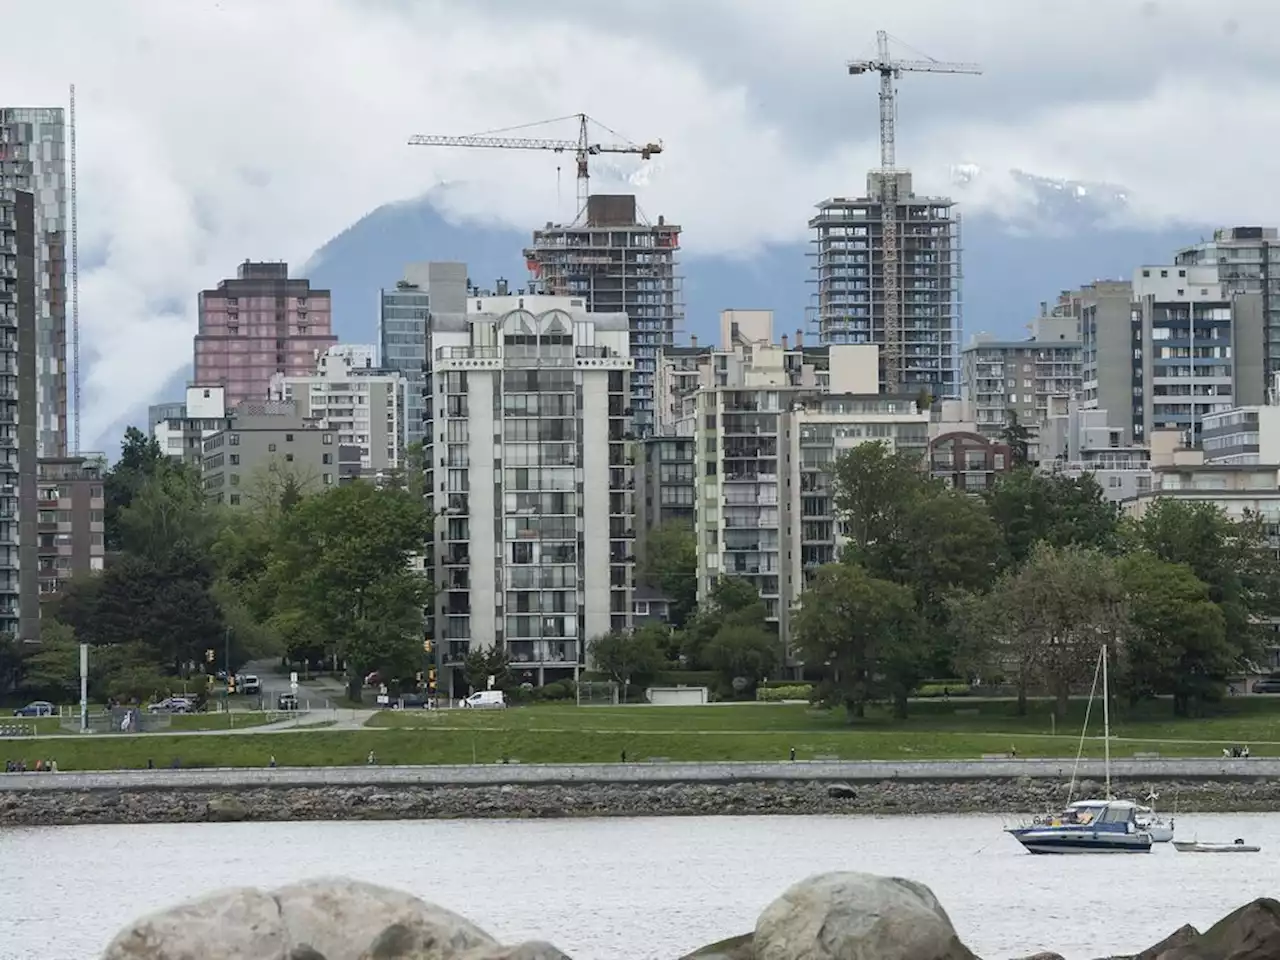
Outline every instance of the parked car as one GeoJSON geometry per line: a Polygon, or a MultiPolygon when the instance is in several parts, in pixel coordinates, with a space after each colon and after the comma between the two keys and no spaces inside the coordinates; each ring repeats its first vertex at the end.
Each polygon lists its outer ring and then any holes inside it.
{"type": "Polygon", "coordinates": [[[148,706],[147,711],[151,713],[165,713],[184,714],[194,712],[195,708],[194,701],[184,697],[169,697],[148,706]]]}
{"type": "Polygon", "coordinates": [[[473,693],[461,701],[461,706],[465,708],[480,709],[501,709],[507,706],[504,692],[500,690],[487,690],[473,693]]]}
{"type": "Polygon", "coordinates": [[[1260,694],[1280,694],[1280,677],[1271,677],[1255,681],[1252,686],[1252,692],[1260,694]]]}
{"type": "Polygon", "coordinates": [[[15,709],[12,714],[16,717],[40,717],[53,716],[57,713],[57,709],[55,705],[47,701],[34,701],[23,707],[15,709]]]}
{"type": "Polygon", "coordinates": [[[428,701],[426,697],[421,694],[415,693],[410,693],[403,695],[397,699],[392,700],[391,705],[393,709],[399,708],[412,709],[424,709],[428,707],[428,701]]]}
{"type": "Polygon", "coordinates": [[[277,710],[284,711],[295,711],[299,709],[299,704],[296,695],[289,693],[284,694],[280,694],[277,699],[277,710]]]}

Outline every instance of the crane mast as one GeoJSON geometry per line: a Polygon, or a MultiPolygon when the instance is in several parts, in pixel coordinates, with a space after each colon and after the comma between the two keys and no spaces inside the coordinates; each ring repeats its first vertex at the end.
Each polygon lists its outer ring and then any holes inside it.
{"type": "Polygon", "coordinates": [[[880,192],[884,341],[883,348],[885,393],[896,394],[901,388],[903,337],[901,297],[900,237],[898,227],[898,171],[896,167],[896,92],[894,82],[904,72],[922,72],[964,74],[981,74],[981,68],[973,63],[944,62],[931,59],[913,60],[894,60],[889,45],[889,33],[877,31],[877,55],[875,59],[850,61],[847,65],[849,75],[879,73],[880,192]]]}
{"type": "Polygon", "coordinates": [[[495,149],[538,150],[574,154],[576,163],[577,201],[578,217],[584,217],[589,195],[589,157],[604,154],[635,154],[646,160],[664,151],[661,140],[642,144],[632,143],[582,112],[571,116],[479,134],[462,136],[414,135],[408,141],[409,145],[495,149]],[[517,130],[571,120],[578,122],[578,135],[577,140],[517,137],[501,135],[517,130]],[[619,138],[617,143],[594,143],[590,141],[588,125],[592,121],[619,138]]]}

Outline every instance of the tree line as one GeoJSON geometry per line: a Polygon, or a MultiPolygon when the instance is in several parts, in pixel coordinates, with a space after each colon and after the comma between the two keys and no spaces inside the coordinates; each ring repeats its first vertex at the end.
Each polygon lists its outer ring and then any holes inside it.
{"type": "MultiPolygon", "coordinates": [[[[809,571],[791,619],[791,655],[822,700],[858,717],[873,700],[890,704],[905,717],[910,697],[930,678],[949,678],[961,688],[973,681],[1012,690],[1024,712],[1029,695],[1052,695],[1057,713],[1064,717],[1069,697],[1089,682],[1100,647],[1106,643],[1113,658],[1112,690],[1132,702],[1167,696],[1176,715],[1194,715],[1227,693],[1229,679],[1264,658],[1271,618],[1280,613],[1280,565],[1264,519],[1252,512],[1234,519],[1211,503],[1174,497],[1153,498],[1139,517],[1129,517],[1106,498],[1093,476],[1045,475],[1023,464],[978,497],[958,491],[924,473],[917,457],[869,442],[843,453],[831,467],[832,500],[844,543],[839,561],[809,571]]],[[[634,634],[629,658],[652,676],[663,662],[717,671],[725,695],[750,688],[783,668],[782,647],[767,629],[763,606],[748,583],[722,578],[700,609],[696,601],[696,543],[691,530],[673,525],[655,531],[642,558],[641,576],[673,601],[673,630],[647,626],[634,634]]]]}
{"type": "Polygon", "coordinates": [[[43,611],[41,643],[24,646],[9,638],[0,641],[0,691],[60,701],[79,697],[79,643],[90,644],[90,696],[95,699],[144,700],[174,692],[203,692],[211,675],[236,671],[250,659],[283,657],[296,662],[342,666],[354,696],[369,672],[408,677],[421,668],[424,609],[430,604],[431,580],[409,564],[431,536],[431,518],[407,481],[378,485],[361,481],[322,489],[276,462],[244,486],[240,508],[210,504],[198,469],[166,457],[154,439],[131,427],[123,439],[120,458],[104,479],[104,543],[108,558],[103,573],[78,577],[43,611]]]}

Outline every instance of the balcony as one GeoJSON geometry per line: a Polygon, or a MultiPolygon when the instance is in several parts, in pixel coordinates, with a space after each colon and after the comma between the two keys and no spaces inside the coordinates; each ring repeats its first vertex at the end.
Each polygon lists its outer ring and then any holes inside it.
{"type": "Polygon", "coordinates": [[[576,641],[568,640],[529,640],[507,639],[506,648],[512,664],[535,664],[558,665],[573,664],[578,662],[578,645],[576,641]]]}

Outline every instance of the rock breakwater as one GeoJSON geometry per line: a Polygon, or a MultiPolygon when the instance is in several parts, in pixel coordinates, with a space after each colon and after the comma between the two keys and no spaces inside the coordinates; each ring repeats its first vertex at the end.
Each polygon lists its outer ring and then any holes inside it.
{"type": "MultiPolygon", "coordinates": [[[[842,783],[804,779],[730,782],[392,785],[240,786],[229,780],[226,787],[149,786],[141,773],[133,786],[108,788],[0,790],[0,826],[225,821],[261,821],[739,815],[996,813],[1046,810],[1064,802],[1068,782],[1055,778],[971,779],[956,781],[883,780],[842,783]]],[[[1177,796],[1181,812],[1248,812],[1280,809],[1280,780],[1252,779],[1161,781],[1158,788],[1167,797],[1177,796]]],[[[1117,796],[1144,796],[1152,785],[1150,781],[1114,782],[1117,796]]],[[[1077,786],[1076,796],[1095,794],[1099,786],[1087,781],[1077,786]]]]}
{"type": "MultiPolygon", "coordinates": [[[[565,952],[543,940],[505,946],[461,915],[396,890],[345,879],[320,879],[268,891],[246,888],[219,893],[147,916],[125,927],[106,948],[101,960],[335,960],[572,960],[565,952]]],[[[688,955],[687,960],[980,960],[961,941],[941,904],[927,887],[911,880],[847,872],[817,875],[790,887],[761,913],[753,931],[688,955]]],[[[1130,960],[1271,960],[1280,954],[1280,903],[1267,899],[1254,901],[1224,918],[1203,934],[1188,926],[1130,960]]],[[[1039,953],[1026,960],[1062,960],[1057,954],[1039,953]]]]}

